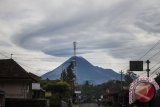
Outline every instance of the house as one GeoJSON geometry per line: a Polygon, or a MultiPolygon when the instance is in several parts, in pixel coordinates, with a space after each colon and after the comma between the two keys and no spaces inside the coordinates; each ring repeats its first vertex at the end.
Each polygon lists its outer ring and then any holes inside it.
{"type": "Polygon", "coordinates": [[[41,87],[39,82],[41,79],[42,78],[30,72],[29,73],[30,77],[34,79],[35,80],[37,80],[33,82],[32,85],[32,99],[41,99],[45,97],[45,92],[41,87]]]}
{"type": "Polygon", "coordinates": [[[45,90],[41,89],[40,84],[39,82],[40,78],[34,74],[30,73],[29,73],[25,70],[16,62],[12,59],[1,59],[0,62],[0,107],[23,107],[47,107],[47,99],[44,99],[44,91],[45,90]]]}
{"type": "Polygon", "coordinates": [[[3,93],[5,92],[0,90],[0,107],[4,107],[5,103],[5,95],[4,97],[5,94],[3,93]]]}
{"type": "Polygon", "coordinates": [[[5,93],[5,98],[8,99],[31,99],[32,97],[32,83],[37,81],[35,80],[37,79],[32,78],[29,74],[29,73],[24,70],[19,64],[12,59],[3,59],[1,60],[0,61],[0,90],[4,91],[5,93]]]}

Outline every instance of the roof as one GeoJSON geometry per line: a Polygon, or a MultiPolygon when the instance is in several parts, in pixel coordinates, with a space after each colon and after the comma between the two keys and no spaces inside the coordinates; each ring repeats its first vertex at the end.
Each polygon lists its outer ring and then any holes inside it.
{"type": "Polygon", "coordinates": [[[41,77],[38,76],[30,72],[29,71],[29,76],[34,80],[38,82],[41,80],[41,77]]]}
{"type": "Polygon", "coordinates": [[[28,72],[23,69],[19,64],[12,59],[1,59],[0,62],[0,80],[9,79],[15,80],[18,79],[31,80],[32,79],[28,73],[28,72]]]}

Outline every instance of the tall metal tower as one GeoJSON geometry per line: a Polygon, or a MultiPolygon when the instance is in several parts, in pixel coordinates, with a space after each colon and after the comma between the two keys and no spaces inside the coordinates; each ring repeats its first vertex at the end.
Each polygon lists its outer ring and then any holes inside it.
{"type": "Polygon", "coordinates": [[[76,65],[76,46],[77,44],[74,40],[73,44],[74,54],[73,61],[74,59],[73,63],[74,61],[74,72],[76,76],[75,79],[75,85],[79,84],[78,83],[77,78],[78,80],[77,76],[76,67],[77,63],[76,65]]]}
{"type": "MultiPolygon", "coordinates": [[[[74,65],[74,72],[76,76],[76,42],[74,41],[73,43],[74,55],[73,59],[74,65]]],[[[77,78],[77,76],[75,79],[75,83],[77,78]]]]}
{"type": "Polygon", "coordinates": [[[79,100],[79,94],[81,94],[81,91],[79,90],[78,83],[78,79],[77,75],[78,77],[76,70],[76,65],[77,67],[76,60],[76,42],[74,40],[73,44],[74,54],[74,60],[73,58],[74,62],[74,69],[73,67],[75,75],[76,76],[75,79],[74,83],[75,87],[74,92],[76,95],[76,101],[78,104],[79,100]]]}
{"type": "Polygon", "coordinates": [[[74,58],[76,55],[76,42],[74,40],[73,44],[74,52],[74,58]]]}

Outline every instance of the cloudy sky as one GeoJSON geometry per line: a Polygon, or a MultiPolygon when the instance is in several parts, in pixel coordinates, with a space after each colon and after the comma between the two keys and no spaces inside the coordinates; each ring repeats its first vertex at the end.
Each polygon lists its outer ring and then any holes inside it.
{"type": "Polygon", "coordinates": [[[0,59],[9,58],[13,53],[13,59],[15,60],[28,71],[41,75],[50,70],[55,68],[73,55],[73,41],[77,41],[77,56],[81,56],[85,58],[89,61],[94,65],[99,66],[105,68],[110,68],[115,70],[118,72],[123,69],[127,69],[129,60],[137,60],[140,58],[150,49],[157,43],[153,50],[142,58],[144,61],[151,58],[152,64],[155,70],[160,64],[156,62],[160,60],[158,53],[155,57],[151,57],[160,51],[160,45],[158,42],[160,39],[160,0],[0,0],[0,59]]]}

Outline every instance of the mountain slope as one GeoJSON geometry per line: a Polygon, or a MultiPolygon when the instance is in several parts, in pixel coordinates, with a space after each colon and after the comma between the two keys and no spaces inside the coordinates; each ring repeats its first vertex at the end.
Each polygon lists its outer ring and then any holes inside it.
{"type": "Polygon", "coordinates": [[[76,69],[75,71],[78,83],[82,84],[83,83],[87,80],[92,82],[94,84],[100,84],[105,82],[109,80],[120,80],[120,74],[117,73],[111,69],[105,69],[98,67],[94,66],[85,59],[81,57],[72,57],[66,61],[61,65],[55,69],[43,75],[42,74],[42,79],[47,79],[47,78],[51,80],[59,79],[61,74],[62,70],[67,68],[67,67],[70,63],[72,61],[76,60],[76,69]]]}

